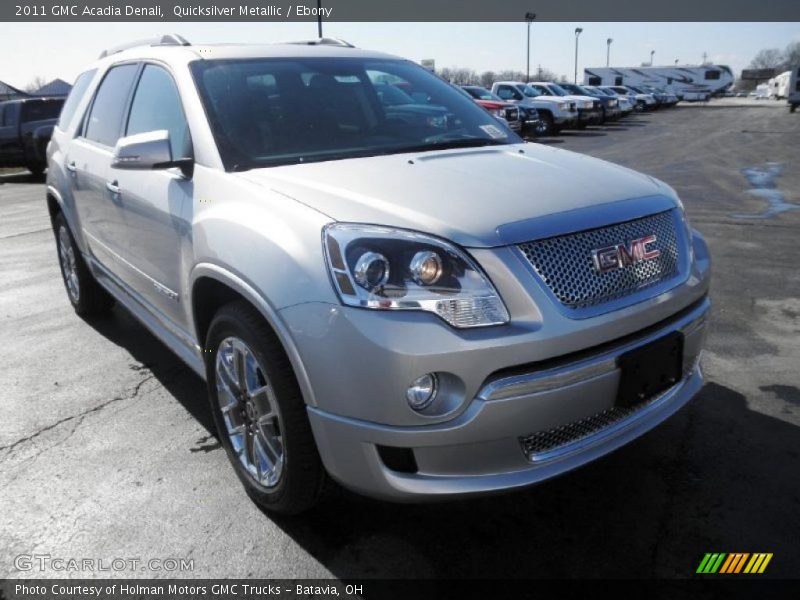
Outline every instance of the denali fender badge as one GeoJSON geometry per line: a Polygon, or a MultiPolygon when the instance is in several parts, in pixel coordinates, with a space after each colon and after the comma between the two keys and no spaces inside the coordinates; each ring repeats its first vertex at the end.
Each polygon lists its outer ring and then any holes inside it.
{"type": "Polygon", "coordinates": [[[605,272],[633,265],[645,261],[652,260],[660,256],[660,249],[648,249],[647,246],[654,243],[657,239],[655,235],[650,235],[645,237],[632,240],[627,242],[592,250],[592,258],[595,269],[600,272],[605,272]]]}

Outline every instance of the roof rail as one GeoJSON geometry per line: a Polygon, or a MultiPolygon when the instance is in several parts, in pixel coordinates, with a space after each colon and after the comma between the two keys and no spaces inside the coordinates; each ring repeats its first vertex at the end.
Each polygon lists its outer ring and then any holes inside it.
{"type": "Polygon", "coordinates": [[[355,46],[346,41],[339,38],[322,37],[314,39],[283,42],[281,43],[299,45],[326,45],[344,47],[355,48],[355,46]]]}
{"type": "Polygon", "coordinates": [[[167,34],[143,40],[139,40],[131,42],[102,51],[99,57],[101,59],[107,56],[121,52],[128,49],[144,46],[191,46],[190,42],[178,34],[167,34]]]}

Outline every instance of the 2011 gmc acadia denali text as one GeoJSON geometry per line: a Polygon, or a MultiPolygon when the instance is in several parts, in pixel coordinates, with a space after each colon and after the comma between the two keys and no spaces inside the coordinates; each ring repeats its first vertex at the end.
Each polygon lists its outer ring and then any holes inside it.
{"type": "Polygon", "coordinates": [[[525,142],[459,91],[415,63],[330,40],[257,46],[192,46],[176,35],[107,52],[78,78],[48,147],[47,199],[68,298],[79,315],[99,314],[117,300],[208,382],[209,397],[220,440],[246,490],[256,502],[276,512],[300,512],[315,503],[328,477],[363,494],[400,501],[457,497],[524,487],[578,467],[621,446],[662,422],[692,398],[703,384],[699,363],[708,309],[709,253],[701,236],[690,228],[675,190],[654,178],[583,155],[525,142]]]}

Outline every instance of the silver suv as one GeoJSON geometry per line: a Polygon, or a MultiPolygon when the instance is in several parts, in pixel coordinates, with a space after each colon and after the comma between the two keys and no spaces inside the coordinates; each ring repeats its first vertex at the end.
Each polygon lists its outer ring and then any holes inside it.
{"type": "Polygon", "coordinates": [[[48,149],[47,198],[69,301],[80,316],[108,310],[114,301],[124,306],[206,381],[218,435],[242,483],[255,501],[274,512],[299,512],[315,503],[328,478],[363,494],[398,501],[430,500],[521,488],[578,467],[629,442],[660,423],[690,400],[704,384],[699,364],[708,308],[709,255],[702,237],[690,227],[675,191],[657,179],[583,155],[525,142],[459,91],[414,63],[329,40],[262,46],[193,46],[173,35],[106,53],[77,79],[48,149]],[[402,89],[409,102],[384,102],[390,88],[402,89]]]}

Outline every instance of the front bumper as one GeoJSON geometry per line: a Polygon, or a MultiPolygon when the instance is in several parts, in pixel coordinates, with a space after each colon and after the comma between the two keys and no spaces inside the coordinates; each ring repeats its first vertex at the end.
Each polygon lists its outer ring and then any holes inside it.
{"type": "Polygon", "coordinates": [[[602,122],[602,114],[600,110],[590,109],[578,109],[578,121],[580,125],[589,124],[596,124],[602,122]]]}
{"type": "Polygon", "coordinates": [[[568,128],[574,126],[578,124],[578,113],[577,112],[564,115],[566,114],[553,114],[553,122],[558,125],[562,127],[568,128]]]}
{"type": "Polygon", "coordinates": [[[460,497],[525,487],[576,468],[614,450],[645,433],[679,410],[702,388],[703,378],[699,361],[705,335],[705,323],[710,304],[706,297],[676,316],[646,330],[585,353],[567,357],[555,365],[532,366],[522,372],[490,378],[482,386],[467,410],[451,420],[427,426],[395,427],[336,415],[314,407],[308,407],[310,421],[324,464],[332,477],[347,487],[367,495],[398,501],[431,500],[456,496],[460,497]],[[679,330],[684,336],[683,378],[671,388],[639,406],[634,412],[588,435],[578,436],[539,454],[526,455],[520,440],[533,433],[544,431],[564,432],[613,408],[620,375],[616,360],[622,353],[679,330]],[[384,449],[400,449],[413,458],[411,469],[398,470],[387,467],[384,449]]]}

